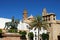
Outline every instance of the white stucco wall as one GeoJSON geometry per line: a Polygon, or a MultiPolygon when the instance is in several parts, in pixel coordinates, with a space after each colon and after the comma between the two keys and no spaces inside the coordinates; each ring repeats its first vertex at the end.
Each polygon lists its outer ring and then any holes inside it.
{"type": "Polygon", "coordinates": [[[29,30],[28,27],[29,29],[29,25],[27,23],[23,23],[21,20],[20,23],[18,25],[18,30],[29,30]]]}
{"type": "Polygon", "coordinates": [[[0,29],[3,29],[5,27],[5,23],[8,22],[12,21],[11,20],[11,19],[4,18],[0,18],[0,29]]]}

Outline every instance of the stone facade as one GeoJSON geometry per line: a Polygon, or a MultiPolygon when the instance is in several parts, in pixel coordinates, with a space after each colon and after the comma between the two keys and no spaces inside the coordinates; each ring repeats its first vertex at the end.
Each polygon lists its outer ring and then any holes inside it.
{"type": "MultiPolygon", "coordinates": [[[[47,30],[48,30],[49,34],[49,40],[58,40],[58,35],[60,35],[60,20],[56,20],[56,16],[55,13],[49,13],[45,10],[47,9],[45,7],[42,12],[42,18],[43,16],[42,20],[47,22],[49,27],[47,30]]],[[[33,16],[28,18],[27,15],[27,10],[25,10],[24,13],[23,17],[25,18],[22,18],[26,20],[22,20],[27,23],[33,22],[31,21],[35,19],[34,18],[33,16]]]]}
{"type": "Polygon", "coordinates": [[[56,15],[54,13],[50,13],[48,14],[46,10],[46,8],[44,8],[42,13],[43,19],[43,21],[47,21],[49,26],[48,33],[49,31],[49,40],[58,40],[58,35],[60,35],[60,20],[56,20],[56,15]]]}

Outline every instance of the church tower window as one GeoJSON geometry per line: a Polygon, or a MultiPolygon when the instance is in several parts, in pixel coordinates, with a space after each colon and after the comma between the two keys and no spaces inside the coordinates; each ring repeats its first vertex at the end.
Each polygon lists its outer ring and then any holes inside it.
{"type": "Polygon", "coordinates": [[[55,20],[55,18],[52,19],[55,20]]]}
{"type": "Polygon", "coordinates": [[[53,20],[55,20],[55,16],[53,16],[53,20]]]}

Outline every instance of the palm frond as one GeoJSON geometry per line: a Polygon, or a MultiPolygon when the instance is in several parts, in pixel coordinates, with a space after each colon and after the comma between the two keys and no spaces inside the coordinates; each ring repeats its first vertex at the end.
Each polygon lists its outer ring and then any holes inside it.
{"type": "Polygon", "coordinates": [[[46,21],[42,21],[42,17],[38,15],[38,16],[35,17],[33,22],[29,25],[31,25],[31,28],[35,28],[33,27],[41,29],[41,27],[44,27],[46,30],[48,26],[46,21]]]}

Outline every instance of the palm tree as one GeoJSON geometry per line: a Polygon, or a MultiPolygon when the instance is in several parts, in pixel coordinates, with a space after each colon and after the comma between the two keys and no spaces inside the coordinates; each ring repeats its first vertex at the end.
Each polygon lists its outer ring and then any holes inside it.
{"type": "Polygon", "coordinates": [[[38,28],[38,40],[39,40],[39,34],[40,36],[39,31],[39,29],[40,31],[42,26],[43,28],[47,29],[47,27],[48,27],[46,22],[44,21],[42,21],[42,17],[38,15],[38,16],[35,17],[33,22],[31,22],[30,27],[31,25],[31,29],[35,27],[35,29],[38,28]]]}

